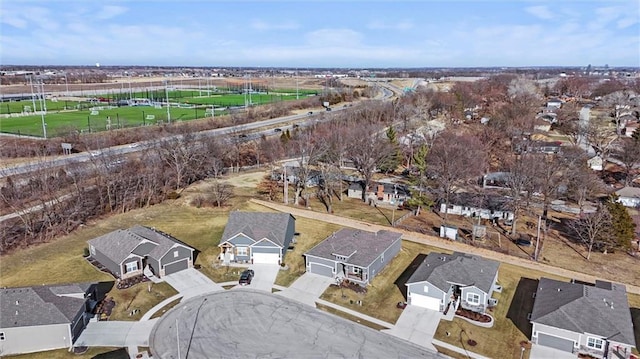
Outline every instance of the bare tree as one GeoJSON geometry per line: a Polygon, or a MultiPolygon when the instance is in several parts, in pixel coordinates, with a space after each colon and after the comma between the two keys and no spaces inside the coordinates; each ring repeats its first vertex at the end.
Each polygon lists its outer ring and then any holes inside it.
{"type": "Polygon", "coordinates": [[[210,192],[212,201],[216,204],[217,207],[220,207],[233,197],[233,191],[232,186],[226,183],[218,181],[219,180],[214,180],[209,190],[210,192]]]}
{"type": "Polygon", "coordinates": [[[379,130],[376,126],[370,125],[363,129],[356,132],[353,128],[349,135],[350,144],[347,151],[349,159],[351,159],[364,181],[363,183],[362,200],[366,202],[366,192],[370,184],[374,174],[378,167],[389,155],[389,141],[379,134],[379,130]]]}
{"type": "Polygon", "coordinates": [[[616,157],[625,168],[625,185],[628,186],[632,183],[634,179],[633,172],[634,168],[638,165],[640,165],[640,142],[630,138],[631,139],[623,139],[623,142],[616,154],[616,157]]]}
{"type": "Polygon", "coordinates": [[[196,149],[197,144],[195,143],[193,135],[189,134],[184,135],[161,141],[157,147],[159,152],[159,156],[174,174],[175,189],[178,190],[184,185],[187,178],[192,175],[192,168],[197,164],[200,159],[199,153],[196,149]]]}
{"type": "Polygon", "coordinates": [[[602,245],[611,242],[610,237],[610,230],[612,223],[611,216],[606,207],[601,207],[596,212],[588,214],[584,214],[581,218],[568,222],[568,226],[576,237],[587,247],[588,252],[586,260],[589,260],[594,246],[602,245]]]}
{"type": "Polygon", "coordinates": [[[455,192],[457,187],[467,180],[477,178],[481,175],[485,167],[486,157],[481,143],[478,138],[468,135],[459,135],[449,131],[445,131],[437,137],[427,157],[429,165],[442,194],[444,202],[446,203],[444,220],[446,224],[448,217],[448,207],[451,195],[455,192]]]}
{"type": "Polygon", "coordinates": [[[297,205],[300,197],[304,198],[306,207],[308,204],[308,197],[306,193],[307,186],[311,176],[313,168],[317,163],[318,160],[323,156],[327,149],[326,142],[318,140],[311,131],[306,131],[296,135],[294,141],[294,145],[300,157],[299,165],[296,174],[297,180],[295,184],[295,204],[297,205]]]}
{"type": "Polygon", "coordinates": [[[520,211],[524,208],[532,193],[535,183],[536,174],[531,165],[531,155],[524,154],[517,157],[511,166],[506,179],[506,183],[509,189],[512,209],[514,214],[514,218],[512,222],[511,233],[514,236],[517,232],[517,219],[518,221],[520,211]]]}

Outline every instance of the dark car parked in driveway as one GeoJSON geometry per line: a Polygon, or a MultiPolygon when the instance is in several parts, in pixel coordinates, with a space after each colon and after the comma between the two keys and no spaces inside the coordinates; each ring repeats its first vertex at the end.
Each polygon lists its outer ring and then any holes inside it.
{"type": "Polygon", "coordinates": [[[252,279],[254,275],[254,271],[250,269],[246,269],[248,270],[243,271],[240,277],[239,282],[240,285],[247,285],[251,284],[252,279]]]}

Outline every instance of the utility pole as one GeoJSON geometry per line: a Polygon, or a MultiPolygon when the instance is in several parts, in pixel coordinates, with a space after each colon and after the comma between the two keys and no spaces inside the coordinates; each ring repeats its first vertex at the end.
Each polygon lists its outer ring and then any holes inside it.
{"type": "Polygon", "coordinates": [[[177,352],[178,359],[180,359],[181,358],[180,347],[179,333],[178,322],[178,318],[176,318],[176,328],[177,352]]]}
{"type": "Polygon", "coordinates": [[[541,220],[541,216],[539,216],[539,219],[537,229],[537,236],[535,249],[534,256],[534,261],[538,261],[538,251],[540,238],[541,220]]]}
{"type": "Polygon", "coordinates": [[[41,117],[43,133],[43,137],[47,140],[47,135],[45,118],[46,110],[46,102],[44,96],[44,85],[41,81],[39,84],[40,86],[39,91],[40,95],[40,99],[39,99],[41,106],[41,117]]]}
{"type": "Polygon", "coordinates": [[[169,124],[171,123],[170,108],[169,98],[168,91],[168,81],[165,80],[165,92],[167,104],[167,120],[169,124]]]}
{"type": "Polygon", "coordinates": [[[286,169],[286,164],[287,163],[283,164],[283,172],[284,190],[283,196],[284,200],[284,204],[288,204],[288,183],[286,169]]]}

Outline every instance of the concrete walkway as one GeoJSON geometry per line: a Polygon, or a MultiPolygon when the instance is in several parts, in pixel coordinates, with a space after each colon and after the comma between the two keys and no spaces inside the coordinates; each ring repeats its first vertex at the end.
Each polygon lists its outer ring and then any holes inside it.
{"type": "MultiPolygon", "coordinates": [[[[292,207],[281,204],[254,199],[251,199],[252,202],[279,211],[292,214],[296,217],[307,218],[372,232],[380,230],[393,230],[403,233],[402,239],[444,249],[477,255],[487,258],[514,265],[560,276],[593,283],[597,280],[605,279],[617,282],[614,278],[603,278],[553,266],[517,257],[504,254],[483,248],[475,247],[459,242],[391,227],[374,224],[321,212],[316,212],[302,208],[292,207]]],[[[640,294],[640,286],[624,283],[628,293],[640,294]]]]}
{"type": "Polygon", "coordinates": [[[316,299],[316,303],[335,309],[360,318],[367,321],[386,328],[393,328],[395,325],[378,319],[353,310],[336,304],[322,299],[316,299]]]}
{"type": "MultiPolygon", "coordinates": [[[[73,345],[77,346],[100,347],[135,347],[140,346],[144,347],[148,346],[149,337],[152,329],[158,319],[143,321],[106,321],[90,322],[73,345]]],[[[137,347],[135,351],[137,354],[137,347]]]]}
{"type": "Polygon", "coordinates": [[[456,352],[465,356],[469,358],[478,359],[491,359],[493,358],[486,357],[476,353],[469,351],[463,349],[453,345],[434,339],[432,342],[433,345],[437,345],[446,349],[456,352]]]}
{"type": "Polygon", "coordinates": [[[433,337],[436,331],[442,317],[442,313],[432,310],[411,305],[408,305],[403,311],[393,328],[382,331],[387,333],[414,343],[433,350],[437,350],[432,344],[433,337]]]}
{"type": "Polygon", "coordinates": [[[175,300],[183,297],[183,294],[179,293],[177,294],[172,296],[164,300],[155,306],[153,307],[148,311],[141,317],[140,321],[146,321],[150,320],[153,315],[165,306],[175,300]]]}

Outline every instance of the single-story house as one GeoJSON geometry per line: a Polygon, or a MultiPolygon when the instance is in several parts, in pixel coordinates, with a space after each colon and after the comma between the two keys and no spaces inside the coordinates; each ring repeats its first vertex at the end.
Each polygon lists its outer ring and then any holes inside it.
{"type": "Polygon", "coordinates": [[[640,207],[640,187],[634,187],[626,186],[615,192],[618,197],[618,202],[622,203],[624,206],[629,207],[635,208],[636,207],[640,207]]]}
{"type": "Polygon", "coordinates": [[[401,233],[383,230],[374,233],[358,230],[345,228],[334,233],[304,254],[307,272],[340,279],[347,279],[362,286],[367,286],[371,281],[399,252],[401,248],[401,233]]]}
{"type": "Polygon", "coordinates": [[[495,220],[500,219],[506,221],[511,221],[514,217],[514,213],[510,207],[510,203],[508,198],[503,196],[490,194],[484,195],[468,193],[463,192],[452,195],[448,204],[444,202],[440,203],[440,213],[445,213],[470,217],[479,217],[485,219],[495,220]]]}
{"type": "Polygon", "coordinates": [[[532,343],[553,348],[575,354],[587,354],[597,358],[630,358],[631,348],[635,346],[634,330],[625,285],[596,280],[595,285],[571,282],[564,282],[546,278],[541,278],[535,293],[535,300],[530,319],[533,326],[531,339],[532,343]]]}
{"type": "Polygon", "coordinates": [[[495,306],[498,302],[491,297],[494,292],[501,292],[502,287],[497,284],[499,262],[468,254],[457,252],[447,254],[434,252],[427,255],[426,259],[421,263],[406,283],[407,288],[408,304],[442,312],[450,310],[455,310],[460,306],[465,309],[483,313],[491,306],[495,306]]]}
{"type": "MultiPolygon", "coordinates": [[[[66,348],[71,348],[92,317],[95,306],[101,301],[108,290],[99,283],[83,283],[77,284],[55,285],[0,289],[0,355],[10,355],[28,353],[66,348]]],[[[112,282],[107,287],[112,288],[112,282]]]]}
{"type": "MultiPolygon", "coordinates": [[[[301,173],[301,168],[298,166],[285,166],[284,169],[274,169],[271,174],[271,180],[277,181],[279,182],[283,181],[284,176],[285,172],[288,183],[292,184],[296,184],[300,181],[301,173]]],[[[306,175],[307,177],[305,187],[313,187],[317,186],[321,183],[322,179],[322,174],[320,171],[313,169],[309,169],[306,175]]]]}
{"type": "Polygon", "coordinates": [[[515,153],[519,154],[524,153],[534,153],[555,154],[559,153],[561,150],[562,143],[555,141],[524,141],[516,144],[514,146],[515,153]]]}
{"type": "Polygon", "coordinates": [[[592,170],[597,171],[602,171],[603,169],[603,164],[604,162],[601,156],[597,155],[587,160],[587,164],[592,170]]]}
{"type": "Polygon", "coordinates": [[[509,188],[508,182],[509,180],[510,172],[490,172],[483,176],[482,181],[483,188],[497,188],[504,189],[509,188]]]}
{"type": "Polygon", "coordinates": [[[159,278],[192,267],[194,260],[194,249],[170,235],[155,229],[139,225],[126,229],[120,229],[88,241],[91,257],[104,266],[118,278],[123,279],[143,274],[144,270],[148,270],[159,278]]]}
{"type": "MultiPolygon", "coordinates": [[[[374,202],[375,203],[382,203],[396,205],[400,205],[410,198],[410,191],[407,185],[387,182],[373,182],[367,189],[365,198],[374,202]]],[[[347,196],[350,198],[362,199],[363,183],[364,182],[359,181],[350,183],[347,192],[347,196]]]]}
{"type": "Polygon", "coordinates": [[[551,98],[547,100],[546,106],[549,107],[557,108],[561,108],[562,104],[563,103],[561,99],[555,98],[551,98]]]}
{"type": "Polygon", "coordinates": [[[281,264],[295,234],[295,217],[287,213],[273,213],[232,211],[230,215],[219,245],[221,249],[220,259],[225,263],[236,262],[281,264]]]}

